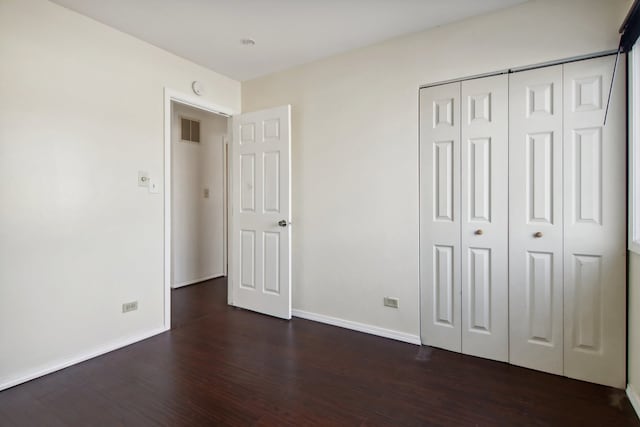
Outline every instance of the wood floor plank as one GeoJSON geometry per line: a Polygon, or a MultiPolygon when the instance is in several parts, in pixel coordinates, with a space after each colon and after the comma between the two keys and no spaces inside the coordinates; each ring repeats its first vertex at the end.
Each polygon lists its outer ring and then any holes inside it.
{"type": "Polygon", "coordinates": [[[217,425],[240,426],[570,426],[640,426],[638,419],[622,391],[491,361],[435,349],[416,346],[300,319],[284,321],[226,305],[226,279],[218,279],[172,291],[173,330],[0,393],[0,426],[75,426],[79,425],[130,426],[198,426],[217,425]]]}

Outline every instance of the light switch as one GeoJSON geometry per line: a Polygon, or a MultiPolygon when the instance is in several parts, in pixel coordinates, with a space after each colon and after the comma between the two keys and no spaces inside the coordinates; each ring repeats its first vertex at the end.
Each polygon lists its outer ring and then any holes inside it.
{"type": "Polygon", "coordinates": [[[159,185],[158,183],[152,180],[149,180],[148,183],[148,189],[149,193],[151,193],[156,194],[160,192],[159,185]]]}

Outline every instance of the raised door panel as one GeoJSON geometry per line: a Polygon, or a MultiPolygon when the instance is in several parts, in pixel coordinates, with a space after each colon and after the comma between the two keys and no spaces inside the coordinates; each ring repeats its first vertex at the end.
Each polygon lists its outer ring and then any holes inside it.
{"type": "Polygon", "coordinates": [[[240,230],[240,277],[239,279],[240,287],[247,289],[255,290],[256,285],[256,235],[255,230],[240,230]]]}
{"type": "Polygon", "coordinates": [[[280,260],[281,252],[280,238],[281,234],[279,232],[267,231],[263,233],[263,270],[263,292],[279,296],[281,287],[280,272],[280,268],[281,264],[280,260]]]}
{"type": "Polygon", "coordinates": [[[434,221],[443,222],[454,222],[455,220],[453,212],[455,195],[454,190],[454,141],[440,141],[432,143],[433,152],[433,211],[434,221]]]}
{"type": "Polygon", "coordinates": [[[455,83],[420,90],[420,242],[421,324],[421,339],[424,344],[454,351],[461,351],[460,276],[460,103],[460,83],[455,83]]]}
{"type": "MultiPolygon", "coordinates": [[[[540,133],[532,133],[526,135],[524,164],[526,173],[525,179],[527,183],[523,191],[526,196],[527,212],[527,222],[530,224],[536,224],[553,225],[554,179],[558,180],[558,177],[554,177],[553,170],[554,163],[558,162],[558,159],[554,159],[554,149],[553,132],[542,132],[540,133]]],[[[559,145],[557,141],[555,145],[559,145]]]]}
{"type": "Polygon", "coordinates": [[[563,374],[563,218],[562,213],[563,193],[562,171],[563,163],[562,100],[563,94],[562,65],[511,74],[509,78],[509,328],[509,361],[514,364],[557,374],[563,374]]]}
{"type": "Polygon", "coordinates": [[[462,353],[503,361],[508,361],[508,155],[508,79],[506,75],[502,75],[462,82],[461,156],[461,239],[462,267],[461,271],[462,289],[462,353]]]}
{"type": "Polygon", "coordinates": [[[495,154],[496,146],[496,139],[489,137],[477,137],[465,139],[466,147],[462,148],[467,151],[468,161],[463,163],[463,167],[467,169],[463,174],[467,179],[462,178],[467,186],[468,193],[466,199],[468,203],[467,210],[467,222],[478,222],[491,223],[492,197],[492,187],[497,183],[492,175],[492,167],[496,167],[495,162],[492,162],[492,153],[495,154]]]}
{"type": "Polygon", "coordinates": [[[434,313],[434,323],[446,327],[455,327],[454,310],[454,281],[455,277],[454,268],[454,248],[450,246],[434,245],[433,285],[434,289],[433,295],[434,313]]]}
{"type": "MultiPolygon", "coordinates": [[[[625,85],[623,73],[618,73],[613,89],[606,126],[604,120],[607,92],[603,86],[611,81],[615,57],[611,56],[564,64],[564,230],[564,321],[565,327],[564,346],[565,376],[621,388],[625,386],[625,335],[626,288],[625,173],[625,85]]],[[[617,66],[621,70],[625,69],[623,62],[617,66]]]]}
{"type": "MultiPolygon", "coordinates": [[[[464,288],[466,289],[468,301],[464,306],[468,308],[468,316],[465,320],[465,325],[471,331],[483,334],[490,334],[494,332],[493,326],[496,322],[492,315],[492,284],[492,266],[493,266],[491,249],[487,248],[468,248],[467,257],[468,286],[464,288]]],[[[469,347],[470,343],[466,342],[463,337],[463,347],[469,347]]],[[[471,351],[466,350],[471,354],[471,351]]]]}
{"type": "Polygon", "coordinates": [[[554,254],[550,252],[534,252],[532,251],[527,253],[526,270],[524,281],[525,294],[527,301],[526,308],[527,316],[526,320],[527,332],[527,341],[548,346],[553,344],[554,315],[553,310],[553,296],[554,286],[558,286],[554,281],[553,269],[554,263],[554,254]]]}
{"type": "Polygon", "coordinates": [[[264,186],[263,209],[263,213],[271,213],[275,214],[280,213],[280,189],[281,185],[280,181],[280,177],[282,173],[280,169],[280,151],[274,151],[272,152],[265,152],[263,155],[263,172],[264,176],[263,185],[264,186]]]}
{"type": "Polygon", "coordinates": [[[255,159],[255,154],[250,153],[240,155],[240,200],[240,211],[244,213],[251,212],[255,212],[256,198],[256,193],[255,188],[256,184],[255,179],[256,164],[255,159]]]}

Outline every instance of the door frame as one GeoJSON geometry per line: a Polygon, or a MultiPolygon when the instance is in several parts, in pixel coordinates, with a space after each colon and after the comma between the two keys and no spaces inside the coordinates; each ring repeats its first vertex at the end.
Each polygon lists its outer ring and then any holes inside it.
{"type": "MultiPolygon", "coordinates": [[[[209,101],[200,97],[178,91],[165,87],[164,92],[164,181],[163,185],[164,223],[163,250],[164,276],[163,280],[164,294],[163,302],[164,306],[164,331],[171,329],[171,285],[172,263],[171,251],[172,243],[172,229],[171,225],[172,215],[172,208],[171,185],[172,179],[171,134],[172,124],[171,103],[174,102],[201,110],[220,115],[229,118],[240,112],[229,107],[209,101]]],[[[224,222],[228,229],[231,209],[228,192],[232,184],[231,164],[227,164],[226,172],[223,176],[225,194],[225,217],[224,222]]],[[[228,279],[228,304],[232,303],[232,294],[231,283],[228,279]]],[[[229,264],[232,256],[227,247],[225,250],[227,263],[229,264]]],[[[231,142],[231,125],[226,140],[231,142]]],[[[228,143],[226,145],[222,152],[228,151],[228,143]]],[[[230,272],[226,268],[227,276],[230,272]]]]}

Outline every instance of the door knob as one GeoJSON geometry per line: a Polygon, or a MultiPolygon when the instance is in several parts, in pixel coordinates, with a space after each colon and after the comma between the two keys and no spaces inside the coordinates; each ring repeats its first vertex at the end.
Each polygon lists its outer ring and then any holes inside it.
{"type": "Polygon", "coordinates": [[[477,235],[483,235],[483,231],[482,229],[478,229],[476,230],[475,230],[474,234],[477,235]]]}
{"type": "Polygon", "coordinates": [[[290,224],[289,222],[283,219],[278,222],[278,225],[281,227],[285,227],[290,224]]]}
{"type": "Polygon", "coordinates": [[[534,236],[536,238],[541,238],[543,235],[543,233],[538,231],[539,232],[534,233],[533,237],[534,236]]]}

